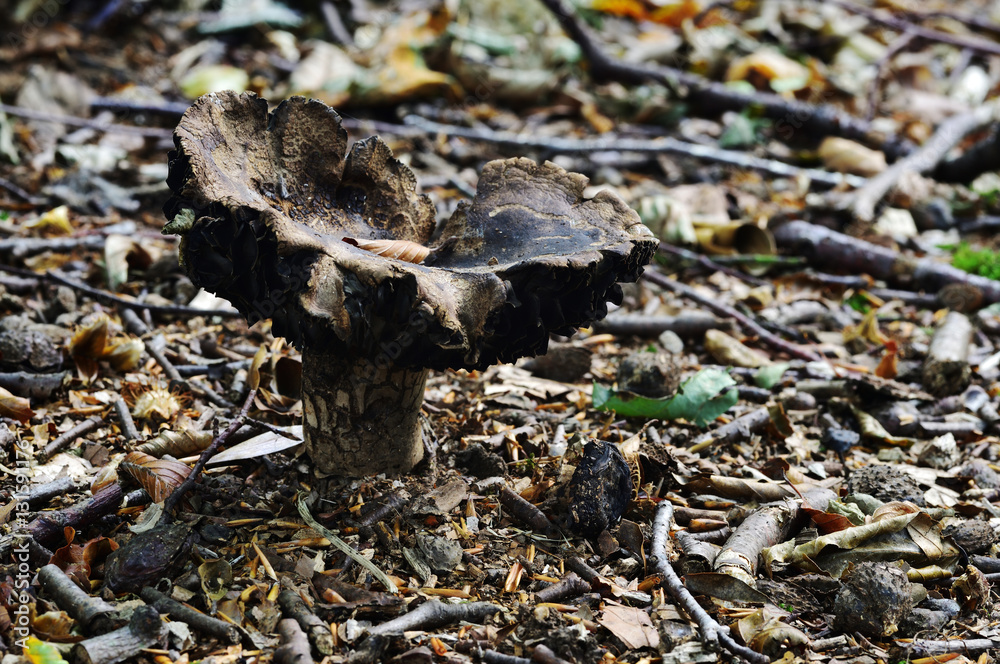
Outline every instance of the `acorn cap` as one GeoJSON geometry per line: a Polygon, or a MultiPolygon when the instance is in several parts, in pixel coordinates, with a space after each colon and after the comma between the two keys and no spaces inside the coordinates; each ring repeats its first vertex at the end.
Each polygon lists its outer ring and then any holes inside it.
{"type": "Polygon", "coordinates": [[[461,204],[432,244],[436,213],[428,197],[418,194],[416,178],[378,136],[356,142],[345,159],[347,136],[338,114],[321,102],[293,96],[268,114],[266,101],[248,93],[220,92],[202,96],[186,113],[176,129],[168,179],[173,194],[163,209],[170,221],[163,230],[182,235],[181,261],[195,284],[231,301],[251,322],[272,317],[274,333],[302,347],[369,356],[383,354],[400,366],[477,369],[546,352],[549,333],[567,334],[607,315],[607,301],[621,303],[620,281],[635,281],[657,247],[656,239],[620,197],[604,190],[588,201],[581,196],[588,179],[548,162],[540,165],[523,157],[486,163],[472,204],[461,204]],[[395,250],[426,255],[423,265],[390,256],[395,250]],[[390,255],[378,255],[364,248],[387,249],[390,255]]]}

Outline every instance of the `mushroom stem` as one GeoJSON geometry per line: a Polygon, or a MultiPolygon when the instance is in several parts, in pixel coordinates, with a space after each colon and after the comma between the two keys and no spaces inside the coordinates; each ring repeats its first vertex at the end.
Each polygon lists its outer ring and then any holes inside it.
{"type": "Polygon", "coordinates": [[[307,347],[303,352],[302,386],[305,442],[311,458],[322,472],[342,476],[359,477],[378,473],[399,474],[409,471],[423,457],[423,444],[418,420],[428,369],[399,367],[382,357],[376,362],[366,358],[348,357],[307,347]]]}

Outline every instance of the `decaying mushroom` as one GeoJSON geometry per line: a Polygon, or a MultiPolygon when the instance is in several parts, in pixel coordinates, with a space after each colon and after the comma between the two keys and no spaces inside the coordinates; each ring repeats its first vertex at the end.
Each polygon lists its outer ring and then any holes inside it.
{"type": "Polygon", "coordinates": [[[436,214],[428,197],[418,194],[415,177],[377,136],[358,141],[347,154],[348,139],[338,114],[322,103],[297,97],[283,102],[269,115],[266,101],[253,95],[226,92],[202,96],[186,113],[176,130],[168,180],[173,195],[163,209],[170,220],[163,231],[182,235],[181,260],[194,283],[231,301],[252,322],[271,317],[273,333],[289,339],[303,352],[304,433],[312,460],[325,472],[351,476],[406,472],[424,454],[418,418],[428,369],[479,368],[545,352],[550,333],[564,334],[605,316],[607,301],[621,302],[620,281],[635,281],[657,247],[652,235],[621,199],[606,191],[584,201],[585,176],[522,158],[494,161],[485,165],[474,202],[459,208],[432,241],[436,214]]]}

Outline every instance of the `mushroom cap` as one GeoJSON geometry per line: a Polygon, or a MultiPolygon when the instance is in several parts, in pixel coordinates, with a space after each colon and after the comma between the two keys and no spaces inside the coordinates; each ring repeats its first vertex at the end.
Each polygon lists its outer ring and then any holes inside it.
{"type": "Polygon", "coordinates": [[[347,154],[348,139],[339,115],[321,102],[293,96],[268,114],[267,101],[247,93],[220,92],[202,96],[185,114],[175,132],[168,182],[173,194],[163,209],[170,222],[164,231],[182,234],[181,261],[195,284],[230,300],[252,322],[271,317],[274,333],[301,347],[347,353],[406,366],[477,369],[545,352],[550,333],[567,334],[607,315],[607,301],[621,302],[620,281],[635,281],[658,246],[651,232],[618,196],[604,190],[588,201],[582,198],[587,179],[548,162],[540,165],[523,157],[486,163],[472,204],[462,204],[443,226],[434,244],[435,210],[428,197],[418,194],[415,176],[377,136],[358,141],[347,154]],[[366,240],[405,241],[431,249],[423,265],[377,254],[359,247],[366,240]]]}

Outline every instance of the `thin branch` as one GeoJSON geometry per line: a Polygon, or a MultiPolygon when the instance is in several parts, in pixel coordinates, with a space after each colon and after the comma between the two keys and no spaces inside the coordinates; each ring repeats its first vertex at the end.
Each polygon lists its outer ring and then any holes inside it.
{"type": "Polygon", "coordinates": [[[757,337],[761,341],[774,349],[800,359],[808,361],[824,361],[821,356],[784,340],[765,329],[745,315],[733,308],[723,304],[717,300],[702,295],[692,288],[667,277],[654,270],[647,269],[642,277],[648,281],[694,301],[721,316],[734,319],[748,335],[757,337]]]}
{"type": "Polygon", "coordinates": [[[780,177],[795,178],[803,176],[818,184],[832,187],[846,184],[855,188],[863,185],[867,179],[858,176],[799,167],[774,160],[760,158],[746,153],[686,142],[670,137],[663,137],[652,139],[614,138],[577,139],[558,137],[540,137],[535,133],[523,134],[479,128],[475,129],[438,123],[418,116],[410,115],[404,118],[405,123],[426,133],[439,133],[451,137],[456,137],[521,148],[540,148],[563,154],[583,153],[588,154],[604,151],[668,154],[676,154],[746,169],[759,171],[780,177]]]}
{"type": "Polygon", "coordinates": [[[417,608],[391,620],[369,628],[368,633],[374,636],[398,633],[415,630],[428,630],[460,621],[473,622],[479,622],[503,610],[500,606],[487,602],[470,602],[455,604],[448,604],[432,599],[422,604],[417,608]]]}
{"type": "Polygon", "coordinates": [[[138,440],[141,437],[137,429],[126,402],[120,395],[115,401],[113,405],[121,427],[122,433],[128,441],[138,440]]]}
{"type": "Polygon", "coordinates": [[[210,446],[203,451],[199,459],[190,473],[181,484],[177,486],[164,502],[163,514],[169,514],[183,497],[194,485],[208,461],[215,455],[221,445],[227,441],[243,424],[257,393],[257,389],[251,389],[239,413],[224,431],[215,437],[210,446]]]}
{"type": "Polygon", "coordinates": [[[15,196],[32,205],[38,206],[43,205],[47,202],[47,198],[34,196],[13,182],[0,176],[0,187],[8,191],[15,196]]]}
{"type": "Polygon", "coordinates": [[[335,41],[349,47],[354,46],[354,42],[352,36],[345,26],[334,4],[328,0],[322,2],[320,7],[324,20],[325,25],[331,38],[335,41]]]}
{"type": "Polygon", "coordinates": [[[80,117],[51,113],[0,103],[0,111],[14,116],[36,121],[54,123],[87,128],[108,133],[115,133],[128,134],[161,139],[169,139],[173,133],[171,129],[137,127],[104,122],[80,117]]]}
{"type": "Polygon", "coordinates": [[[670,501],[662,500],[659,505],[653,525],[653,552],[656,557],[655,568],[662,578],[662,582],[673,597],[697,624],[701,633],[701,642],[711,649],[721,646],[730,652],[746,659],[755,664],[769,664],[770,658],[735,642],[729,634],[728,629],[722,626],[704,610],[687,589],[670,564],[667,552],[667,545],[673,509],[670,501]]]}
{"type": "Polygon", "coordinates": [[[854,218],[866,224],[874,220],[876,207],[882,199],[907,171],[925,173],[934,169],[963,137],[994,120],[1000,110],[1000,100],[994,100],[976,108],[970,112],[956,115],[941,123],[933,135],[917,150],[880,173],[855,192],[852,198],[851,208],[854,218]]]}
{"type": "Polygon", "coordinates": [[[923,27],[883,12],[842,0],[832,0],[832,3],[850,12],[863,16],[872,21],[902,32],[911,32],[916,36],[924,39],[947,44],[991,55],[1000,55],[1000,44],[974,36],[962,36],[923,27]]]}
{"type": "Polygon", "coordinates": [[[741,271],[721,264],[706,256],[662,241],[659,245],[659,251],[671,254],[696,263],[709,270],[721,272],[755,286],[760,286],[769,283],[766,280],[760,279],[741,271]]]}
{"type": "MultiPolygon", "coordinates": [[[[237,318],[243,315],[235,309],[221,310],[209,310],[177,305],[154,305],[128,299],[113,293],[92,287],[88,285],[70,278],[56,270],[48,270],[43,276],[81,292],[97,300],[137,310],[146,310],[153,314],[164,315],[189,316],[216,316],[224,318],[237,318]]],[[[8,271],[5,266],[0,266],[0,270],[8,271]]]]}
{"type": "Polygon", "coordinates": [[[889,64],[896,55],[912,43],[916,35],[913,30],[909,29],[891,43],[878,60],[876,75],[869,84],[867,99],[866,120],[870,122],[874,118],[878,108],[878,93],[889,64]]]}
{"type": "MultiPolygon", "coordinates": [[[[579,45],[591,67],[591,76],[598,81],[613,81],[625,84],[659,83],[675,91],[681,86],[688,88],[685,96],[692,104],[712,113],[720,113],[727,110],[742,111],[749,107],[758,108],[764,116],[776,120],[775,129],[780,133],[791,130],[800,130],[820,135],[836,135],[868,143],[873,143],[873,132],[870,123],[849,115],[828,104],[815,105],[788,99],[776,94],[739,91],[724,83],[712,81],[696,74],[661,66],[626,63],[612,59],[599,47],[596,39],[564,0],[542,0],[543,4],[554,14],[567,35],[579,45]]],[[[893,157],[908,153],[913,147],[904,139],[893,136],[882,142],[881,149],[893,157]]]]}
{"type": "Polygon", "coordinates": [[[42,461],[46,461],[53,456],[67,447],[79,438],[95,430],[104,424],[103,416],[95,415],[77,424],[47,444],[43,449],[39,456],[42,461]]]}

